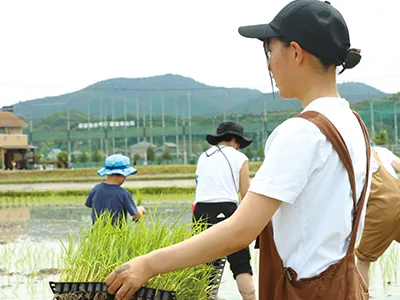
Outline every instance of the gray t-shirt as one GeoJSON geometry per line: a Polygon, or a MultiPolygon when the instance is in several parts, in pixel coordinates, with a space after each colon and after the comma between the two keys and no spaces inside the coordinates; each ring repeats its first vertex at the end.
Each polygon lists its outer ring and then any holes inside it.
{"type": "Polygon", "coordinates": [[[134,202],[130,193],[120,186],[118,185],[108,184],[103,182],[96,185],[90,192],[86,200],[85,205],[90,208],[92,208],[92,222],[94,223],[96,219],[96,216],[100,216],[103,212],[107,211],[111,213],[112,219],[114,225],[118,220],[123,218],[127,219],[127,213],[133,216],[137,213],[137,208],[134,202]]]}

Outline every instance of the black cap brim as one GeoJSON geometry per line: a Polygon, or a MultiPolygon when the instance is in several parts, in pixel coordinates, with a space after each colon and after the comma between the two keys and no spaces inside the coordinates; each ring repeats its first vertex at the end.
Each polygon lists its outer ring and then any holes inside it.
{"type": "Polygon", "coordinates": [[[261,24],[257,25],[241,26],[238,30],[240,35],[244,37],[251,38],[256,38],[265,41],[266,39],[278,37],[280,36],[279,32],[271,27],[270,24],[261,24]]]}
{"type": "Polygon", "coordinates": [[[218,134],[214,135],[212,134],[208,134],[206,137],[207,142],[211,145],[217,145],[220,141],[221,143],[221,137],[223,137],[225,135],[230,134],[234,135],[238,142],[240,146],[239,148],[241,149],[245,148],[251,144],[253,140],[248,138],[236,135],[237,134],[227,132],[219,135],[218,134]]]}

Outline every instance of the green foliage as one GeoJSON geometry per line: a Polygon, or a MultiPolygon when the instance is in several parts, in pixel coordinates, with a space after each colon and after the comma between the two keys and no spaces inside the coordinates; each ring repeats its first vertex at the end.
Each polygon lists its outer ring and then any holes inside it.
{"type": "MultiPolygon", "coordinates": [[[[197,224],[182,224],[178,220],[173,220],[158,213],[157,210],[153,211],[149,210],[148,215],[131,224],[124,221],[118,226],[112,225],[112,219],[109,213],[102,214],[94,225],[88,230],[83,229],[78,241],[74,241],[70,233],[68,245],[61,242],[65,251],[64,260],[64,270],[61,276],[61,281],[87,282],[92,281],[101,281],[118,266],[135,257],[146,254],[154,250],[166,247],[188,239],[193,234],[192,225],[196,233],[203,229],[197,224]]],[[[209,279],[212,275],[213,266],[205,264],[153,277],[146,285],[147,287],[164,290],[175,291],[178,299],[187,299],[208,300],[209,286],[209,279]]]]}
{"type": "Polygon", "coordinates": [[[100,161],[104,160],[104,156],[100,151],[99,149],[95,149],[97,150],[93,151],[92,156],[92,161],[95,162],[102,162],[100,161]]]}
{"type": "Polygon", "coordinates": [[[3,160],[0,160],[0,169],[3,169],[4,165],[4,164],[3,160]]]}
{"type": "Polygon", "coordinates": [[[79,157],[79,162],[84,163],[88,162],[89,161],[89,157],[87,152],[85,150],[84,153],[83,151],[79,157]]]}
{"type": "Polygon", "coordinates": [[[155,157],[155,152],[153,148],[154,147],[149,146],[146,150],[147,156],[147,160],[150,161],[154,161],[155,157]]]}
{"type": "Polygon", "coordinates": [[[251,148],[251,147],[247,147],[245,150],[245,154],[248,158],[250,161],[254,156],[253,152],[251,148]]]}
{"type": "Polygon", "coordinates": [[[137,153],[134,154],[134,159],[133,157],[134,161],[138,162],[136,161],[139,161],[141,159],[140,155],[137,153]]]}
{"type": "Polygon", "coordinates": [[[170,153],[168,149],[166,149],[166,150],[163,154],[162,158],[167,161],[171,160],[173,159],[173,155],[170,153]]]}
{"type": "Polygon", "coordinates": [[[68,153],[64,151],[58,153],[57,158],[57,164],[59,168],[68,168],[68,153]]]}
{"type": "Polygon", "coordinates": [[[78,157],[77,159],[76,155],[72,154],[71,156],[71,160],[73,163],[77,163],[78,161],[78,157]]]}
{"type": "Polygon", "coordinates": [[[374,141],[375,145],[388,145],[389,139],[388,140],[388,135],[387,131],[383,130],[381,130],[376,136],[375,134],[374,141]]]}

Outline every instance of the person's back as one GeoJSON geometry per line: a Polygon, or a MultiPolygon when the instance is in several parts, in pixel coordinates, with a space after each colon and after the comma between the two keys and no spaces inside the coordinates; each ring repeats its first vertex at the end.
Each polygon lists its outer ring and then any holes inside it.
{"type": "Polygon", "coordinates": [[[195,198],[195,202],[206,202],[210,203],[223,201],[239,203],[238,190],[240,182],[240,171],[244,163],[248,158],[244,154],[229,146],[213,146],[201,154],[198,160],[196,172],[197,178],[197,185],[195,198]]]}
{"type": "Polygon", "coordinates": [[[96,185],[90,192],[86,200],[85,205],[90,208],[92,208],[92,223],[94,223],[98,217],[105,212],[109,212],[112,217],[112,223],[116,225],[120,224],[120,222],[127,220],[127,214],[132,215],[134,220],[139,219],[145,211],[143,207],[139,206],[137,208],[130,193],[121,187],[127,176],[137,173],[136,169],[131,167],[129,157],[117,154],[106,158],[105,163],[105,167],[97,171],[99,176],[107,176],[107,181],[96,185]]]}
{"type": "Polygon", "coordinates": [[[128,213],[133,216],[137,213],[137,209],[135,205],[129,192],[120,186],[115,184],[110,184],[102,182],[102,183],[96,185],[91,191],[86,201],[85,205],[92,208],[92,222],[94,223],[99,215],[105,212],[109,212],[111,215],[113,224],[117,224],[117,223],[127,219],[127,215],[128,213]]]}

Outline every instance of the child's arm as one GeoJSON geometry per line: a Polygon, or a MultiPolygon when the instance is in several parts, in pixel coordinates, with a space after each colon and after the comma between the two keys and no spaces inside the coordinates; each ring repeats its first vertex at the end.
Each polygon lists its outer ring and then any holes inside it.
{"type": "Polygon", "coordinates": [[[85,204],[86,207],[92,208],[92,203],[93,189],[92,189],[87,197],[85,204]]]}
{"type": "Polygon", "coordinates": [[[137,220],[138,219],[144,214],[145,210],[142,206],[136,206],[134,202],[130,193],[128,192],[126,192],[125,204],[125,208],[128,213],[133,217],[133,220],[137,220]]]}

